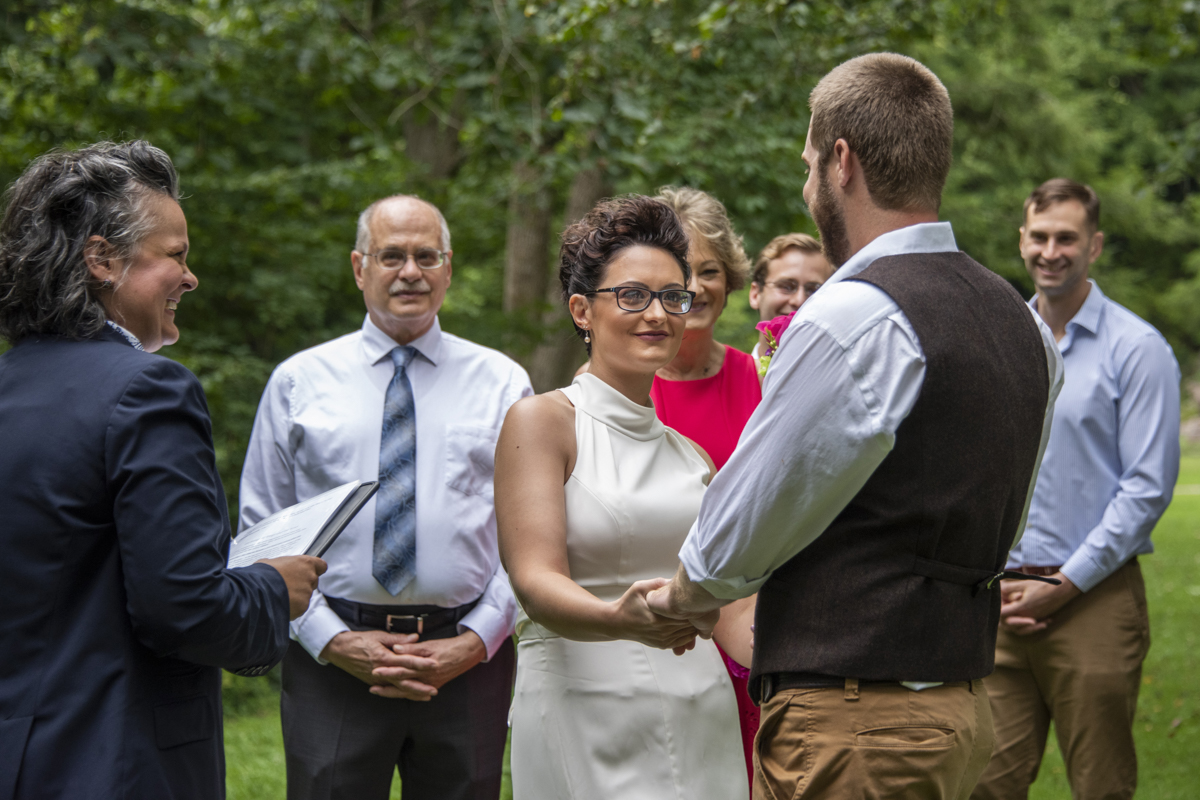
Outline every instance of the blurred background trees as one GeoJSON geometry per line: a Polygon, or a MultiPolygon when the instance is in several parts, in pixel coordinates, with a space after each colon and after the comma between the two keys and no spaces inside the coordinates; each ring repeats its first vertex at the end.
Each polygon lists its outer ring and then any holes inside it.
{"type": "MultiPolygon", "coordinates": [[[[584,357],[558,304],[554,271],[558,231],[603,196],[684,183],[712,192],[726,203],[752,257],[776,233],[813,229],[801,197],[808,91],[830,67],[863,51],[890,50],[915,56],[936,71],[950,90],[956,113],[955,160],[942,210],[965,250],[1030,294],[1015,244],[1023,199],[1040,181],[1062,174],[1091,183],[1102,196],[1106,252],[1095,273],[1105,292],[1161,328],[1189,374],[1200,342],[1200,4],[1197,0],[1046,0],[1040,3],[968,0],[861,0],[854,2],[571,0],[552,4],[501,0],[102,0],[75,3],[7,0],[0,12],[0,179],[7,185],[38,153],[106,138],[146,138],[170,152],[180,170],[200,291],[186,296],[179,315],[184,339],[164,352],[193,368],[208,391],[223,478],[234,506],[242,456],[261,389],[275,364],[298,350],[358,328],[364,311],[348,265],[356,214],[379,195],[417,192],[441,206],[452,228],[455,270],[442,327],[512,354],[528,366],[539,390],[564,384],[584,357]]],[[[717,332],[723,341],[749,348],[755,317],[735,294],[717,332]]]]}

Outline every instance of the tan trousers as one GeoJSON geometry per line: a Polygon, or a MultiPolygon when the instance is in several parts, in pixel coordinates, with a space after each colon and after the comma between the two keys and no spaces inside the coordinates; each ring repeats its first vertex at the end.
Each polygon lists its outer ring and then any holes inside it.
{"type": "Polygon", "coordinates": [[[989,703],[981,681],[951,684],[916,692],[895,684],[866,684],[858,687],[782,690],[762,707],[761,724],[754,748],[754,800],[791,800],[795,798],[942,800],[966,800],[989,759],[993,742],[989,703]]]}
{"type": "Polygon", "coordinates": [[[977,800],[1024,800],[1038,772],[1052,719],[1074,799],[1133,798],[1137,777],[1136,755],[1132,731],[1143,662],[1149,648],[1149,628],[1144,585],[1139,565],[1134,560],[1053,615],[1053,623],[1044,631],[1026,637],[999,632],[995,673],[985,679],[996,727],[996,750],[973,796],[977,800]]]}

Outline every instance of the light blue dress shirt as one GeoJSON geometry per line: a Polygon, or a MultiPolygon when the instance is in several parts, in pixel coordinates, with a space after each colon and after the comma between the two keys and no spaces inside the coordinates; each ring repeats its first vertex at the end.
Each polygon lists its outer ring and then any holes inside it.
{"type": "MultiPolygon", "coordinates": [[[[1064,361],[1064,385],[1055,406],[1049,441],[1035,487],[1024,535],[1010,555],[1009,566],[1062,566],[1062,573],[1083,592],[1091,589],[1135,555],[1153,552],[1150,533],[1170,502],[1179,470],[1180,370],[1169,345],[1157,330],[1123,307],[1105,297],[1093,280],[1087,300],[1068,324],[1059,345],[1064,361]]],[[[1036,296],[1029,304],[1036,310],[1036,296]]]]}

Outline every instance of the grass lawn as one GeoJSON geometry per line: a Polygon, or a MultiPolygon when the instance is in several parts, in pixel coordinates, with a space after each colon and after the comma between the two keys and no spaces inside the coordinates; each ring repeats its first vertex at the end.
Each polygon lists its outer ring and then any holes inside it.
{"type": "MultiPolygon", "coordinates": [[[[1200,635],[1200,451],[1185,453],[1175,499],[1154,533],[1156,553],[1141,560],[1146,582],[1151,623],[1152,646],[1145,665],[1135,732],[1139,757],[1139,798],[1146,800],[1190,800],[1200,794],[1200,683],[1191,671],[1200,635]]],[[[229,800],[282,800],[286,792],[275,683],[261,679],[241,679],[226,673],[226,714],[225,729],[229,800]]],[[[1038,780],[1031,792],[1031,800],[1071,800],[1064,767],[1052,734],[1038,780]]],[[[507,768],[502,798],[512,798],[507,768]]],[[[399,799],[399,780],[394,781],[391,798],[399,799]]]]}

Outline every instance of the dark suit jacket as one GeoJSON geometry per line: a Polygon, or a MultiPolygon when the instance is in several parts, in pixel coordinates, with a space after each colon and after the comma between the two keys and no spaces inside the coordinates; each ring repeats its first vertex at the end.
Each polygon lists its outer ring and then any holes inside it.
{"type": "Polygon", "coordinates": [[[284,656],[288,640],[288,589],[279,573],[265,564],[227,571],[225,565],[231,535],[225,496],[217,471],[205,396],[197,378],[177,362],[136,350],[108,328],[98,339],[81,341],[29,337],[0,357],[0,782],[0,800],[42,798],[219,799],[225,796],[220,670],[274,664],[284,656]]]}

